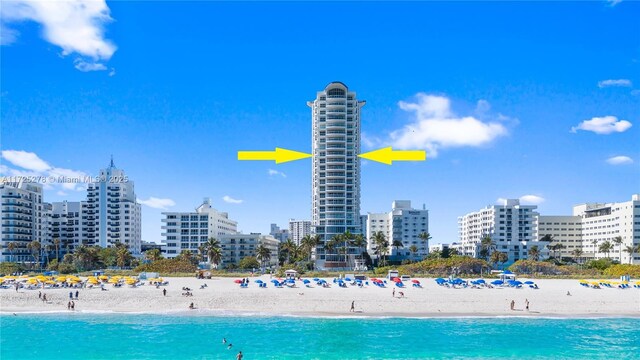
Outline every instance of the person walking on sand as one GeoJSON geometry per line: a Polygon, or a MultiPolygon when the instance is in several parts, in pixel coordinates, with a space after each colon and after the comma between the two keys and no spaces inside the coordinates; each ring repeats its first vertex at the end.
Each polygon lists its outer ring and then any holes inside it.
{"type": "Polygon", "coordinates": [[[528,312],[529,310],[529,303],[528,299],[525,299],[526,309],[528,312]]]}
{"type": "Polygon", "coordinates": [[[42,295],[41,291],[39,291],[39,296],[38,294],[39,298],[40,300],[42,296],[42,295]]]}
{"type": "Polygon", "coordinates": [[[71,310],[75,310],[75,302],[73,301],[71,301],[71,310]]]}
{"type": "Polygon", "coordinates": [[[78,300],[79,296],[79,292],[80,291],[76,290],[75,295],[75,299],[78,300]]]}
{"type": "Polygon", "coordinates": [[[393,288],[392,295],[392,297],[395,297],[395,288],[393,288]]]}
{"type": "Polygon", "coordinates": [[[68,305],[68,310],[71,310],[71,303],[69,300],[68,305]]]}
{"type": "Polygon", "coordinates": [[[351,308],[350,307],[350,312],[355,312],[355,301],[352,301],[351,308]]]}
{"type": "Polygon", "coordinates": [[[513,299],[510,304],[510,308],[512,311],[515,310],[515,302],[513,299]]]}
{"type": "Polygon", "coordinates": [[[243,359],[243,355],[241,351],[240,350],[236,357],[237,360],[241,360],[243,359]]]}
{"type": "Polygon", "coordinates": [[[163,296],[166,296],[167,291],[165,287],[163,290],[163,296]]]}

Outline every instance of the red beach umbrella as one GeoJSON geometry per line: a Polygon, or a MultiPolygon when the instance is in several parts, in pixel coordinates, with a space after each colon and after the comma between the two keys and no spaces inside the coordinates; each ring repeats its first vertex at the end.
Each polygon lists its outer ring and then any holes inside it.
{"type": "Polygon", "coordinates": [[[238,280],[233,281],[238,284],[242,283],[242,281],[238,279],[238,280]]]}
{"type": "Polygon", "coordinates": [[[418,284],[421,282],[419,281],[414,279],[413,281],[412,279],[412,283],[414,283],[418,284]]]}

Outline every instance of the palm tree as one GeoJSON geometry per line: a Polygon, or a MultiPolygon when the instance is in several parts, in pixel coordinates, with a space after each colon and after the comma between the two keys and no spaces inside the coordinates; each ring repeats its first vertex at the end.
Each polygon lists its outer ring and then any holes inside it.
{"type": "Polygon", "coordinates": [[[592,240],[592,242],[591,242],[593,246],[593,258],[595,259],[597,252],[596,245],[597,247],[598,241],[596,240],[592,240]]]}
{"type": "Polygon", "coordinates": [[[623,239],[621,236],[617,236],[612,239],[613,244],[618,245],[619,249],[619,262],[622,263],[622,247],[623,239]]]}
{"type": "Polygon", "coordinates": [[[60,240],[59,238],[55,238],[54,240],[53,238],[53,243],[55,247],[56,253],[56,258],[59,262],[60,260],[60,240]]]}
{"type": "Polygon", "coordinates": [[[207,262],[206,249],[206,248],[204,244],[200,244],[197,249],[200,256],[201,261],[205,262],[206,260],[207,262]]]}
{"type": "Polygon", "coordinates": [[[396,251],[396,255],[398,255],[398,248],[399,248],[404,246],[402,242],[403,241],[398,240],[394,240],[391,245],[396,251]]]}
{"type": "Polygon", "coordinates": [[[298,247],[296,245],[291,239],[287,239],[281,246],[281,250],[286,253],[286,263],[291,263],[290,258],[293,253],[294,257],[296,256],[298,251],[298,247]]]}
{"type": "Polygon", "coordinates": [[[638,246],[626,246],[624,250],[626,252],[629,254],[629,264],[632,264],[633,259],[633,255],[637,252],[640,251],[640,245],[636,245],[638,246]]]}
{"type": "Polygon", "coordinates": [[[214,249],[220,249],[220,244],[218,240],[212,237],[210,237],[207,241],[207,242],[203,244],[206,255],[210,264],[212,263],[212,256],[214,249]]]}
{"type": "Polygon", "coordinates": [[[256,256],[260,262],[263,269],[265,268],[264,263],[269,261],[271,258],[271,250],[262,244],[261,244],[257,247],[256,252],[256,256]]]}
{"type": "Polygon", "coordinates": [[[607,258],[610,258],[609,254],[613,248],[613,244],[609,241],[604,241],[606,242],[601,243],[598,249],[600,253],[603,253],[607,255],[607,258]]]}
{"type": "Polygon", "coordinates": [[[132,256],[131,255],[128,248],[126,246],[122,246],[117,249],[116,256],[116,263],[118,267],[123,268],[130,261],[132,256]]]}
{"type": "Polygon", "coordinates": [[[11,259],[12,261],[15,260],[14,257],[14,252],[18,245],[16,242],[10,242],[7,244],[7,248],[11,256],[11,259]]]}
{"type": "Polygon", "coordinates": [[[494,249],[495,251],[495,243],[492,239],[490,235],[486,234],[481,240],[481,247],[482,249],[486,249],[485,256],[484,256],[486,261],[491,254],[494,249]]]}
{"type": "Polygon", "coordinates": [[[151,249],[145,252],[145,257],[150,261],[156,261],[162,259],[162,255],[160,250],[158,249],[151,249]]]}
{"type": "Polygon", "coordinates": [[[583,254],[583,250],[580,248],[576,248],[571,252],[574,258],[574,261],[577,262],[583,254]]]}
{"type": "Polygon", "coordinates": [[[312,235],[305,235],[301,240],[300,246],[302,251],[304,251],[306,254],[307,261],[310,261],[313,253],[313,251],[320,242],[320,236],[318,235],[310,236],[312,235]]]}
{"type": "Polygon", "coordinates": [[[360,254],[361,256],[366,246],[367,242],[363,235],[357,233],[351,241],[351,245],[357,247],[359,256],[360,254]]]}
{"type": "Polygon", "coordinates": [[[409,247],[409,250],[411,254],[412,259],[416,260],[415,259],[415,254],[417,253],[418,249],[416,245],[414,244],[409,247]]]}
{"type": "Polygon", "coordinates": [[[432,239],[431,234],[427,232],[423,232],[418,235],[422,242],[423,249],[427,249],[427,244],[430,239],[432,239]]]}
{"type": "Polygon", "coordinates": [[[210,263],[214,265],[214,268],[217,268],[220,263],[222,259],[222,252],[221,248],[213,248],[208,251],[207,254],[210,260],[210,263]]]}
{"type": "Polygon", "coordinates": [[[534,261],[538,261],[539,260],[540,252],[539,247],[536,245],[532,245],[528,252],[529,257],[533,259],[534,261]]]}
{"type": "Polygon", "coordinates": [[[388,251],[389,243],[386,238],[382,231],[379,231],[375,233],[374,232],[372,240],[375,245],[375,252],[377,256],[380,263],[384,264],[384,256],[388,251]]]}
{"type": "Polygon", "coordinates": [[[38,263],[39,264],[40,253],[42,248],[41,243],[37,241],[31,241],[28,245],[27,243],[27,248],[30,249],[32,255],[34,259],[34,263],[38,263]]]}
{"type": "Polygon", "coordinates": [[[508,256],[506,253],[498,251],[496,251],[491,254],[491,262],[495,264],[500,263],[504,264],[507,260],[508,262],[508,256]]]}

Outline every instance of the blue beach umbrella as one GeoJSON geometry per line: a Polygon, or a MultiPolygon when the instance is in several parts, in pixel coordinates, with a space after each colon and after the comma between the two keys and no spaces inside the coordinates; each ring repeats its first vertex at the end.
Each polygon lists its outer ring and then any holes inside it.
{"type": "Polygon", "coordinates": [[[350,277],[349,279],[348,277],[343,280],[347,281],[352,281],[350,277]]]}
{"type": "Polygon", "coordinates": [[[255,280],[255,283],[261,284],[262,282],[263,284],[262,280],[258,279],[259,280],[255,280]]]}
{"type": "Polygon", "coordinates": [[[306,284],[310,283],[310,280],[306,279],[305,280],[304,278],[303,283],[306,284]]]}
{"type": "Polygon", "coordinates": [[[501,285],[505,283],[501,280],[495,280],[490,284],[497,285],[501,285]]]}
{"type": "Polygon", "coordinates": [[[484,284],[485,282],[485,280],[483,279],[480,279],[476,280],[476,283],[480,284],[484,284]]]}
{"type": "Polygon", "coordinates": [[[529,285],[534,284],[534,282],[529,280],[530,281],[526,281],[523,283],[529,285]]]}
{"type": "Polygon", "coordinates": [[[319,278],[313,278],[313,281],[317,281],[316,282],[320,280],[319,278]]]}

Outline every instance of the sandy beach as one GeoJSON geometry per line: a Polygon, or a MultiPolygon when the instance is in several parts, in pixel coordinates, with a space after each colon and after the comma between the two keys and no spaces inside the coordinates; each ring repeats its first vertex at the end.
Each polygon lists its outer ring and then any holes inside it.
{"type": "MultiPolygon", "coordinates": [[[[274,288],[268,276],[252,277],[248,288],[242,288],[234,282],[235,278],[217,278],[206,280],[191,278],[164,278],[169,284],[158,288],[148,285],[135,288],[106,286],[107,291],[102,291],[98,288],[79,290],[79,296],[75,303],[75,312],[144,312],[155,313],[183,311],[197,313],[214,312],[218,311],[275,315],[326,316],[388,316],[411,317],[464,316],[542,316],[575,317],[608,316],[640,317],[640,288],[618,289],[613,288],[593,289],[580,286],[578,280],[535,280],[540,289],[525,288],[519,289],[508,288],[454,289],[437,285],[433,279],[420,279],[423,288],[407,287],[403,289],[394,288],[390,282],[385,289],[374,286],[340,288],[327,279],[333,285],[328,289],[313,284],[310,288],[297,281],[295,288],[274,288]],[[267,288],[259,288],[255,282],[257,278],[269,283],[267,288]],[[183,286],[192,289],[193,296],[183,296],[183,286]],[[515,300],[515,310],[510,310],[510,302],[515,300]],[[193,301],[196,310],[187,309],[193,301]],[[525,300],[529,301],[529,311],[525,309],[525,300]],[[352,301],[355,306],[355,312],[350,311],[352,301]],[[203,289],[199,289],[202,284],[208,285],[203,289]],[[165,297],[163,289],[168,290],[165,297]],[[402,290],[404,298],[399,297],[402,290]]],[[[67,311],[70,289],[25,290],[5,289],[0,290],[0,311],[4,313],[67,311]],[[47,295],[48,302],[41,301],[38,296],[39,290],[47,295]]]]}

